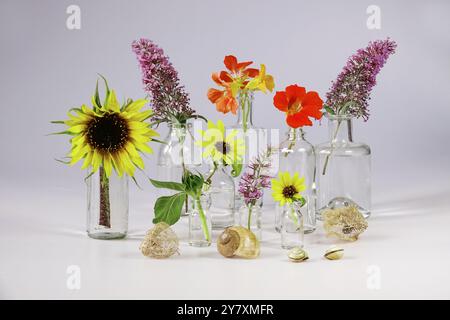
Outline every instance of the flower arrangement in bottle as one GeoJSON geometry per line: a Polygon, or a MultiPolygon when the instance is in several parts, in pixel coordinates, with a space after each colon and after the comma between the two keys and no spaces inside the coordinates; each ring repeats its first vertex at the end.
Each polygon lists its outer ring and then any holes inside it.
{"type": "Polygon", "coordinates": [[[252,68],[248,67],[254,62],[251,61],[239,62],[235,56],[231,55],[227,55],[224,59],[224,64],[227,70],[223,70],[212,74],[212,79],[218,86],[222,87],[222,90],[211,88],[208,91],[207,95],[210,102],[216,104],[216,110],[225,114],[229,112],[236,114],[239,109],[242,114],[242,128],[245,133],[247,130],[251,115],[251,105],[252,93],[256,91],[261,91],[265,93],[273,91],[274,87],[274,80],[272,76],[266,73],[266,68],[264,64],[261,64],[260,69],[252,68]]]}
{"type": "Polygon", "coordinates": [[[376,83],[377,75],[388,59],[395,52],[396,43],[389,39],[370,42],[367,47],[359,50],[349,58],[346,65],[327,94],[324,108],[329,124],[329,141],[316,146],[318,175],[316,180],[317,190],[317,217],[321,219],[323,211],[354,207],[366,218],[370,217],[371,205],[371,149],[367,144],[354,142],[353,129],[353,118],[362,118],[366,122],[369,118],[369,102],[371,92],[376,83]]]}
{"type": "MultiPolygon", "coordinates": [[[[273,99],[273,103],[276,108],[285,114],[287,124],[289,128],[286,137],[279,145],[279,171],[298,172],[304,178],[307,189],[304,195],[306,202],[304,210],[304,229],[305,233],[315,232],[316,226],[315,190],[314,185],[316,170],[316,157],[314,147],[306,138],[304,127],[313,125],[312,119],[319,120],[322,118],[323,102],[318,93],[314,91],[307,91],[304,87],[297,85],[290,85],[283,91],[277,91],[273,99]]],[[[281,226],[282,207],[277,207],[275,218],[275,229],[280,232],[281,226]]]]}
{"type": "Polygon", "coordinates": [[[255,234],[260,241],[261,239],[261,209],[258,203],[263,196],[263,189],[271,187],[270,179],[272,178],[270,170],[271,168],[271,164],[272,148],[269,148],[257,157],[248,165],[247,169],[240,178],[238,191],[244,199],[244,204],[240,210],[240,224],[255,234]]]}
{"type": "Polygon", "coordinates": [[[295,247],[303,247],[304,231],[304,220],[301,208],[305,205],[306,200],[301,193],[307,189],[304,183],[304,177],[300,178],[298,172],[296,172],[292,175],[288,172],[280,172],[277,179],[272,179],[272,196],[275,202],[278,202],[279,206],[284,209],[281,216],[281,246],[285,249],[291,249],[295,247]]]}
{"type": "Polygon", "coordinates": [[[59,134],[67,134],[71,136],[71,148],[68,164],[74,165],[78,162],[82,161],[81,169],[89,169],[87,179],[90,184],[89,220],[93,220],[92,214],[99,218],[88,225],[88,234],[93,237],[100,238],[114,238],[126,236],[126,216],[128,212],[128,201],[126,176],[134,177],[135,168],[144,169],[144,163],[139,153],[153,153],[152,149],[148,144],[159,134],[150,128],[150,124],[145,121],[152,116],[152,110],[142,110],[148,101],[143,99],[134,101],[129,98],[123,105],[119,104],[114,90],[109,89],[106,79],[103,78],[105,83],[106,91],[106,97],[102,103],[98,89],[98,82],[92,101],[93,107],[89,108],[85,104],[78,108],[73,108],[68,112],[69,120],[53,122],[65,125],[69,128],[59,134]],[[97,172],[99,176],[94,183],[92,176],[97,172]],[[116,198],[112,198],[112,190],[116,191],[116,198]],[[116,227],[113,222],[115,221],[122,226],[116,227]],[[117,195],[122,195],[124,201],[120,202],[121,197],[117,195]],[[92,189],[95,183],[98,188],[92,189]],[[113,214],[120,216],[115,218],[113,214]]]}

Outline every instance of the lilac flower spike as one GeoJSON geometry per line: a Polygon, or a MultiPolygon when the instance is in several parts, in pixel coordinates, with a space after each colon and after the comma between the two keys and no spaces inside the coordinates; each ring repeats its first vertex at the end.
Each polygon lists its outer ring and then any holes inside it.
{"type": "Polygon", "coordinates": [[[271,184],[270,180],[272,177],[269,172],[271,167],[271,161],[272,149],[269,147],[266,151],[254,159],[248,166],[248,170],[242,176],[239,182],[239,187],[238,191],[243,197],[246,205],[255,205],[257,201],[263,196],[263,188],[269,188],[271,184]]]}
{"type": "Polygon", "coordinates": [[[376,84],[376,77],[379,72],[386,62],[389,56],[394,53],[397,46],[395,42],[388,38],[385,40],[378,40],[370,43],[366,48],[357,50],[357,53],[350,57],[346,65],[338,76],[337,80],[333,82],[330,91],[326,94],[327,100],[325,104],[328,112],[332,111],[335,114],[349,114],[357,118],[362,117],[366,122],[369,117],[368,103],[370,99],[370,94],[372,89],[376,84]]]}
{"type": "Polygon", "coordinates": [[[184,86],[180,85],[177,71],[174,68],[169,59],[159,47],[150,40],[146,39],[141,39],[132,43],[132,50],[136,55],[139,62],[142,73],[142,79],[145,90],[150,97],[153,111],[152,120],[158,122],[175,122],[173,121],[184,122],[194,114],[194,110],[189,107],[190,100],[188,94],[185,90],[184,86]]]}

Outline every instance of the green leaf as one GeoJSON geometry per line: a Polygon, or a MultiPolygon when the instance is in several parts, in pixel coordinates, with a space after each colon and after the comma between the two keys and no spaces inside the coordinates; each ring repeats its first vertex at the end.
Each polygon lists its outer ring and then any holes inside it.
{"type": "Polygon", "coordinates": [[[98,85],[98,81],[97,79],[96,86],[94,97],[95,101],[95,102],[98,108],[101,108],[102,106],[99,95],[98,85]]]}
{"type": "Polygon", "coordinates": [[[204,182],[205,182],[203,176],[199,174],[196,175],[189,171],[186,171],[182,178],[182,182],[185,187],[185,189],[186,193],[187,193],[193,197],[197,197],[197,196],[201,195],[202,190],[204,182]]]}
{"type": "Polygon", "coordinates": [[[55,124],[65,124],[65,122],[64,121],[56,120],[55,121],[51,121],[50,123],[55,124]]]}
{"type": "Polygon", "coordinates": [[[99,74],[98,74],[104,81],[106,89],[106,95],[104,101],[104,103],[105,105],[110,94],[110,89],[108,85],[108,83],[106,79],[103,75],[99,74]]]}
{"type": "Polygon", "coordinates": [[[237,164],[232,164],[232,168],[231,173],[232,177],[234,177],[234,178],[239,176],[242,170],[243,166],[243,164],[241,163],[235,163],[237,164]]]}
{"type": "Polygon", "coordinates": [[[151,179],[149,179],[153,186],[157,188],[169,189],[172,190],[185,192],[185,187],[183,184],[175,182],[164,181],[160,181],[151,179]]]}
{"type": "Polygon", "coordinates": [[[180,218],[181,214],[186,198],[186,193],[182,192],[169,196],[165,196],[158,198],[154,206],[155,219],[153,219],[153,223],[164,222],[170,225],[175,224],[180,218]]]}
{"type": "Polygon", "coordinates": [[[335,115],[335,111],[330,107],[328,106],[324,106],[324,108],[328,114],[329,113],[331,115],[335,115]]]}

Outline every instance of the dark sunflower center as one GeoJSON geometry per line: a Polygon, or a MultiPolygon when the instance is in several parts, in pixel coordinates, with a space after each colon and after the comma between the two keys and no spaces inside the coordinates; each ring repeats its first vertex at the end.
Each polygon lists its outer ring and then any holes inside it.
{"type": "Polygon", "coordinates": [[[124,147],[129,138],[129,129],[126,120],[121,117],[120,115],[112,113],[113,114],[106,114],[102,117],[98,117],[94,119],[88,124],[87,133],[87,140],[90,146],[100,151],[109,152],[114,152],[119,150],[124,147]]]}
{"type": "Polygon", "coordinates": [[[297,191],[294,186],[290,185],[292,186],[286,186],[283,190],[283,196],[286,198],[293,198],[297,191]]]}
{"type": "Polygon", "coordinates": [[[215,148],[220,152],[223,154],[227,154],[227,153],[230,149],[230,145],[227,143],[223,141],[222,141],[215,143],[215,148]]]}

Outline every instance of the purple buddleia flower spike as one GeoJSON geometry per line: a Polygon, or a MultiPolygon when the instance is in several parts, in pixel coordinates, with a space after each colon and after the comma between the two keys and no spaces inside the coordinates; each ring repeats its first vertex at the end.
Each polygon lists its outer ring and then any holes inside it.
{"type": "Polygon", "coordinates": [[[372,89],[376,84],[376,77],[379,72],[386,62],[389,56],[394,53],[397,46],[396,43],[388,38],[385,40],[378,40],[370,43],[366,48],[357,50],[357,53],[350,57],[346,65],[338,76],[337,80],[333,82],[329,92],[326,94],[327,100],[325,104],[330,109],[336,114],[348,114],[358,118],[362,117],[366,122],[369,117],[368,103],[370,99],[370,94],[372,89]]]}
{"type": "Polygon", "coordinates": [[[132,50],[136,55],[140,65],[144,87],[150,98],[153,112],[152,120],[159,122],[172,122],[175,120],[183,122],[194,114],[194,110],[189,107],[190,101],[188,94],[185,90],[184,86],[180,85],[177,71],[174,68],[169,59],[159,47],[150,40],[146,39],[141,39],[132,43],[132,50]]]}

